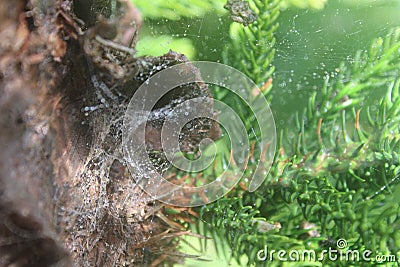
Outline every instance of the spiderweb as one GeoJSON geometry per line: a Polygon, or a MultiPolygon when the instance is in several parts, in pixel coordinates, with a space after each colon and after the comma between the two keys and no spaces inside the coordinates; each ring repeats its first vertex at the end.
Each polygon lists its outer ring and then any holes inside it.
{"type": "MultiPolygon", "coordinates": [[[[275,47],[276,51],[274,63],[276,70],[273,77],[274,85],[278,89],[273,90],[273,102],[276,119],[278,126],[283,124],[295,110],[301,110],[297,103],[304,103],[313,90],[318,90],[318,86],[325,75],[335,75],[335,70],[341,62],[353,63],[355,51],[366,49],[373,38],[384,35],[390,28],[399,24],[400,20],[397,14],[400,7],[399,1],[365,1],[328,1],[323,10],[301,9],[290,7],[282,11],[278,21],[280,25],[276,33],[277,43],[275,47]]],[[[186,17],[179,20],[146,18],[137,49],[139,54],[153,54],[160,55],[171,49],[186,54],[190,60],[205,60],[217,62],[222,62],[222,53],[229,42],[230,36],[230,20],[226,13],[219,9],[199,16],[186,17]]]]}

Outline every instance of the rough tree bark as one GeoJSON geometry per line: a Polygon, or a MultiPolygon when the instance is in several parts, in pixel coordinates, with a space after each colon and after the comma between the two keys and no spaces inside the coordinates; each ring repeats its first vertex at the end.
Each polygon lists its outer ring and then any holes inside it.
{"type": "MultiPolygon", "coordinates": [[[[185,232],[163,213],[163,205],[142,192],[125,168],[121,147],[121,134],[122,116],[131,96],[141,83],[154,73],[158,66],[166,67],[187,60],[184,56],[171,52],[161,57],[136,58],[129,54],[130,49],[119,49],[108,43],[111,39],[120,44],[128,44],[141,23],[138,12],[125,1],[117,2],[121,14],[112,21],[107,19],[107,14],[102,17],[96,16],[69,0],[1,0],[0,5],[0,231],[0,266],[142,266],[162,264],[167,265],[180,260],[176,253],[177,238],[185,232]]],[[[188,98],[199,95],[208,95],[207,87],[199,83],[179,90],[168,96],[159,103],[158,109],[175,98],[188,98]]],[[[158,128],[161,122],[154,122],[147,138],[150,145],[159,142],[158,128]]],[[[202,136],[188,137],[194,139],[208,135],[214,126],[203,122],[202,136]]]]}

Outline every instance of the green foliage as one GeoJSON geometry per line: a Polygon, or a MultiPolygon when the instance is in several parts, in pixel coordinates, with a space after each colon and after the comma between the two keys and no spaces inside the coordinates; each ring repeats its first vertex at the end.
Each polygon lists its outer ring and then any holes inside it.
{"type": "Polygon", "coordinates": [[[155,0],[151,1],[145,0],[133,0],[134,4],[138,6],[141,12],[144,17],[153,19],[162,18],[174,20],[177,20],[183,17],[199,17],[204,15],[205,13],[210,12],[217,13],[215,12],[222,13],[226,11],[222,8],[226,0],[188,0],[182,1],[160,0],[155,0]]]}
{"type": "Polygon", "coordinates": [[[183,54],[189,59],[193,59],[195,55],[195,51],[192,40],[188,38],[174,38],[168,35],[163,35],[159,36],[146,36],[140,39],[140,40],[135,48],[137,51],[137,56],[151,55],[154,56],[160,56],[168,52],[169,50],[178,51],[183,54]],[[164,46],[156,46],[153,44],[168,44],[164,46]]]}
{"type": "MultiPolygon", "coordinates": [[[[383,38],[378,38],[373,41],[368,51],[359,51],[351,64],[343,64],[332,73],[325,76],[323,85],[310,97],[308,106],[302,113],[295,116],[294,123],[282,131],[279,150],[266,182],[262,188],[253,193],[244,193],[240,199],[227,197],[201,209],[202,220],[207,223],[209,231],[215,232],[213,236],[224,236],[233,251],[234,258],[238,259],[244,254],[248,256],[249,264],[267,264],[262,262],[257,262],[256,253],[266,245],[275,250],[295,248],[299,250],[313,249],[317,252],[326,249],[324,240],[337,240],[341,238],[348,240],[348,249],[368,250],[386,255],[394,255],[399,250],[400,222],[399,198],[400,188],[398,182],[400,175],[400,130],[399,125],[400,113],[400,28],[391,31],[383,38]],[[256,217],[282,223],[282,229],[265,232],[249,227],[256,217]],[[381,90],[385,88],[386,92],[377,106],[359,107],[368,91],[381,90]],[[304,222],[309,222],[314,224],[320,236],[313,236],[305,234],[308,230],[301,227],[304,222]],[[250,212],[242,207],[252,207],[250,212]]],[[[375,266],[376,262],[354,262],[354,266],[367,265],[375,266]]],[[[273,262],[268,266],[290,266],[280,262],[273,262]]],[[[242,57],[242,62],[248,63],[248,56],[238,52],[242,57]]],[[[346,266],[349,262],[337,262],[338,266],[346,266]]],[[[258,73],[249,73],[252,78],[258,77],[258,73]]],[[[332,263],[324,259],[323,264],[332,263]]],[[[335,242],[331,247],[336,248],[335,242]]]]}
{"type": "Polygon", "coordinates": [[[279,0],[270,1],[266,0],[249,1],[250,7],[257,15],[257,20],[248,26],[244,26],[236,23],[232,24],[231,29],[231,36],[232,40],[230,45],[225,52],[224,59],[224,63],[232,66],[241,71],[251,78],[259,86],[265,84],[271,76],[274,70],[272,63],[275,52],[273,48],[275,43],[274,33],[278,27],[276,20],[279,15],[279,0]]]}

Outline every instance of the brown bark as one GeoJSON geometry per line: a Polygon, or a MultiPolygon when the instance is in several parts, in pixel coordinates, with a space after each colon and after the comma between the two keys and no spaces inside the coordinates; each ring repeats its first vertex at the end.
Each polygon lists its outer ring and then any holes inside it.
{"type": "MultiPolygon", "coordinates": [[[[125,167],[121,147],[121,128],[124,111],[134,91],[152,73],[148,70],[154,66],[175,64],[187,60],[181,55],[171,53],[159,58],[135,58],[99,42],[98,36],[127,44],[141,23],[137,13],[132,6],[125,7],[123,15],[113,23],[105,19],[81,25],[73,12],[72,2],[65,0],[21,0],[11,1],[1,0],[0,5],[0,179],[0,266],[47,266],[51,265],[70,266],[145,266],[162,262],[166,264],[180,260],[173,255],[181,229],[161,215],[163,206],[139,189],[125,167]],[[110,91],[99,89],[92,77],[108,86],[110,91]],[[136,21],[134,29],[128,25],[132,20],[136,21]],[[94,111],[87,111],[94,106],[94,111]]],[[[207,88],[198,84],[181,90],[163,99],[166,104],[173,98],[207,94],[207,88]]],[[[159,133],[153,138],[153,131],[147,138],[150,144],[158,141],[159,133]]],[[[156,134],[159,126],[155,121],[156,134]]]]}

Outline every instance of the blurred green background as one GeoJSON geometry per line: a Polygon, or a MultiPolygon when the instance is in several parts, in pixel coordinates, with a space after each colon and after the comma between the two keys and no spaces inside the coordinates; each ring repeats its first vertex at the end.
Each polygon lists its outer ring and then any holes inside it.
{"type": "MultiPolygon", "coordinates": [[[[286,124],[294,112],[302,110],[306,105],[309,97],[313,91],[318,90],[324,76],[334,72],[341,62],[352,62],[354,54],[358,50],[367,48],[373,38],[385,35],[390,28],[400,25],[400,0],[331,0],[327,1],[315,0],[289,0],[282,4],[281,14],[278,20],[280,25],[276,35],[277,41],[275,47],[276,51],[274,63],[276,70],[273,76],[273,85],[271,106],[278,129],[286,124]]],[[[204,60],[222,62],[222,54],[230,39],[235,37],[235,24],[231,25],[231,21],[223,7],[225,0],[188,0],[184,1],[162,0],[149,1],[145,0],[133,0],[134,4],[140,9],[144,18],[143,28],[136,48],[139,55],[161,55],[171,49],[184,54],[191,60],[204,60]]],[[[193,260],[189,260],[183,266],[228,266],[226,262],[217,258],[213,244],[209,242],[208,250],[203,258],[214,259],[213,262],[193,260]]],[[[379,98],[375,96],[384,92],[373,92],[364,100],[369,102],[379,98]]],[[[199,254],[199,251],[184,245],[183,250],[190,254],[199,254]]],[[[196,242],[196,238],[189,237],[188,240],[196,242]]]]}

